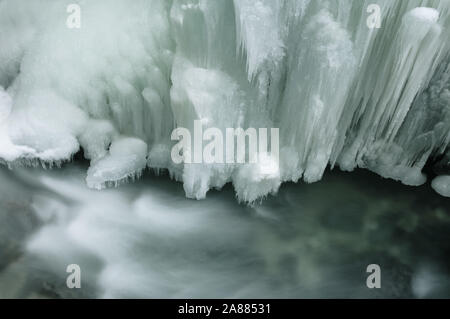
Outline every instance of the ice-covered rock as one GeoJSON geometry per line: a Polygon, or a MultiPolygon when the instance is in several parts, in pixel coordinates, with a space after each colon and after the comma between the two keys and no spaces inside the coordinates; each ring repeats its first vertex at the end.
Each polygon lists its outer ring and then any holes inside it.
{"type": "Polygon", "coordinates": [[[434,190],[443,196],[448,197],[450,197],[450,176],[438,176],[440,177],[436,177],[432,182],[432,186],[434,190]]]}
{"type": "Polygon", "coordinates": [[[101,189],[109,185],[117,185],[125,181],[139,177],[142,171],[147,166],[147,144],[138,138],[128,138],[122,137],[114,141],[111,145],[109,150],[109,154],[92,163],[88,171],[86,180],[89,187],[97,189],[101,189]]]}

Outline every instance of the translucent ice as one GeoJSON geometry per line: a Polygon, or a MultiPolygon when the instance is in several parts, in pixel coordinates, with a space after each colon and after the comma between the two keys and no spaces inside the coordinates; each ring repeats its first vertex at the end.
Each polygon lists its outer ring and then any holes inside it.
{"type": "MultiPolygon", "coordinates": [[[[328,166],[350,171],[358,167],[365,168],[408,185],[421,185],[428,179],[422,171],[427,162],[439,161],[446,175],[450,169],[450,164],[441,159],[450,157],[450,2],[445,0],[413,0],[403,1],[381,0],[172,0],[91,0],[0,0],[0,161],[12,167],[16,165],[60,165],[81,150],[91,164],[87,174],[87,185],[98,189],[136,178],[148,167],[158,173],[166,169],[175,180],[183,181],[187,197],[202,199],[211,188],[219,189],[232,182],[240,201],[251,202],[277,191],[282,182],[303,180],[307,182],[319,182],[328,166]],[[203,128],[280,128],[280,154],[276,162],[262,150],[258,156],[267,160],[257,164],[175,164],[171,159],[171,133],[178,126],[193,130],[195,120],[201,121],[203,128]],[[80,4],[81,28],[69,28],[67,6],[73,3],[80,4]],[[370,28],[368,6],[376,4],[380,9],[380,28],[370,28]]],[[[442,194],[446,189],[441,177],[432,185],[442,194]]]]}

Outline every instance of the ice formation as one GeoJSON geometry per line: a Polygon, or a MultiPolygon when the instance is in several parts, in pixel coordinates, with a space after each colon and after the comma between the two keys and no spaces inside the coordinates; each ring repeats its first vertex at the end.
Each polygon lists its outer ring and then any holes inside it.
{"type": "Polygon", "coordinates": [[[307,182],[319,182],[328,166],[350,171],[358,167],[365,168],[408,185],[422,185],[427,179],[422,171],[427,162],[439,163],[441,177],[436,178],[432,186],[444,196],[449,196],[450,148],[450,0],[313,0],[90,0],[0,0],[0,160],[11,167],[23,164],[60,165],[82,149],[91,165],[87,173],[87,186],[99,189],[137,177],[147,168],[160,172],[166,169],[175,180],[183,181],[187,197],[201,199],[213,188],[219,189],[231,181],[240,201],[252,202],[270,193],[276,193],[282,182],[303,180],[307,182]],[[177,126],[192,129],[195,120],[201,120],[205,128],[280,128],[280,163],[273,164],[270,158],[264,163],[235,165],[173,163],[170,156],[173,143],[171,133],[177,126]],[[81,9],[81,28],[67,27],[67,5],[77,3],[81,9]],[[381,28],[370,28],[368,7],[375,4],[381,9],[381,28]]]}

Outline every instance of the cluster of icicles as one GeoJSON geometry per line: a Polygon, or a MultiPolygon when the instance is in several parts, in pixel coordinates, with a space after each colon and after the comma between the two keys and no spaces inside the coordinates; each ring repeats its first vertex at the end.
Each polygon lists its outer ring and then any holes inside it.
{"type": "Polygon", "coordinates": [[[157,172],[168,171],[173,179],[184,182],[186,197],[204,199],[209,189],[219,189],[227,183],[234,184],[238,200],[251,203],[267,195],[276,193],[283,182],[303,180],[308,183],[319,181],[328,167],[351,171],[359,166],[409,185],[421,185],[428,179],[422,172],[426,163],[434,163],[439,176],[431,184],[443,196],[450,196],[450,60],[450,1],[440,0],[172,0],[34,0],[0,0],[0,160],[12,168],[17,165],[59,165],[70,160],[80,149],[91,163],[86,179],[89,187],[100,189],[138,177],[147,167],[157,172]],[[208,164],[174,163],[171,156],[173,130],[178,127],[192,129],[196,119],[206,128],[280,128],[280,146],[276,169],[260,164],[208,164]],[[81,28],[69,28],[67,6],[74,2],[81,8],[81,28]],[[370,28],[368,6],[379,5],[381,16],[380,28],[370,28]]]}

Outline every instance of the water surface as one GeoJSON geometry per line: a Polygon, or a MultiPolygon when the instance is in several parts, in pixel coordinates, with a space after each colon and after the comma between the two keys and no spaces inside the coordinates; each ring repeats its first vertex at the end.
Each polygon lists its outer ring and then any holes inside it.
{"type": "Polygon", "coordinates": [[[310,185],[304,183],[283,185],[278,196],[268,198],[254,208],[238,204],[231,187],[209,193],[204,202],[185,199],[182,184],[173,182],[166,176],[158,177],[149,175],[135,183],[99,192],[87,189],[84,181],[86,168],[78,164],[71,164],[57,170],[0,168],[0,297],[45,298],[113,297],[188,298],[400,298],[450,297],[450,200],[435,194],[429,186],[410,188],[363,171],[351,173],[328,172],[323,181],[310,185]],[[366,285],[366,267],[370,264],[380,264],[382,280],[382,289],[368,289],[366,285]],[[81,268],[82,289],[67,289],[66,284],[66,266],[77,263],[81,268]]]}

